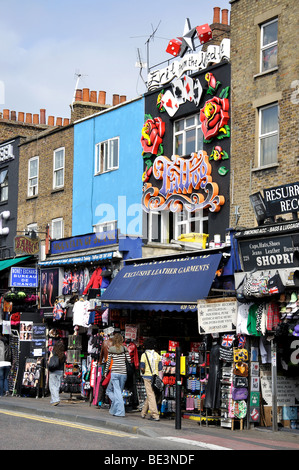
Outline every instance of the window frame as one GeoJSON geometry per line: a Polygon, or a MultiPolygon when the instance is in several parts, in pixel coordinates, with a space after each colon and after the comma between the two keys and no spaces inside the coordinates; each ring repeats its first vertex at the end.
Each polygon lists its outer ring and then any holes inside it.
{"type": "Polygon", "coordinates": [[[96,233],[102,233],[110,231],[117,230],[117,220],[110,220],[112,221],[107,221],[98,223],[93,225],[93,232],[96,233]],[[111,225],[111,227],[108,226],[111,225]]]}
{"type": "Polygon", "coordinates": [[[203,210],[191,212],[184,210],[175,213],[174,222],[174,239],[177,240],[180,235],[192,233],[204,233],[204,223],[209,221],[208,215],[204,215],[204,211],[203,210]],[[198,224],[198,230],[192,230],[192,224],[198,224]],[[186,231],[178,229],[184,227],[186,231]],[[180,221],[179,218],[182,214],[183,216],[180,221]]]}
{"type": "Polygon", "coordinates": [[[8,201],[9,186],[8,177],[9,172],[8,168],[1,168],[0,171],[0,203],[3,203],[8,201]],[[5,199],[2,199],[2,198],[4,190],[5,188],[7,196],[5,199]],[[3,182],[1,182],[2,180],[1,174],[6,173],[3,179],[3,182]]]}
{"type": "Polygon", "coordinates": [[[51,224],[51,237],[54,241],[56,238],[56,240],[60,239],[64,237],[64,222],[62,217],[57,217],[59,218],[52,219],[51,224]],[[56,223],[60,223],[61,237],[54,237],[54,226],[56,223]]]}
{"type": "Polygon", "coordinates": [[[56,149],[53,151],[53,189],[60,189],[64,187],[65,166],[65,147],[61,147],[56,149]],[[63,151],[63,166],[61,167],[55,168],[56,160],[55,162],[56,153],[63,151]],[[57,185],[56,183],[57,179],[57,175],[59,171],[60,173],[62,170],[62,183],[61,185],[57,185]]]}
{"type": "Polygon", "coordinates": [[[95,175],[101,174],[115,170],[119,169],[119,145],[120,139],[118,136],[111,138],[100,142],[95,145],[95,175]],[[111,149],[113,142],[117,142],[117,163],[115,166],[113,161],[113,157],[111,157],[111,149]],[[107,146],[107,150],[103,156],[101,155],[100,150],[102,146],[107,146]]]}
{"type": "Polygon", "coordinates": [[[37,156],[30,158],[28,161],[28,186],[27,193],[28,197],[34,197],[38,195],[39,171],[39,156],[37,156]],[[33,161],[37,161],[37,171],[36,175],[32,176],[30,174],[31,164],[33,161]],[[36,179],[37,181],[35,185],[31,185],[30,183],[32,179],[33,180],[36,179]],[[36,191],[35,191],[31,189],[36,188],[36,191]]]}
{"type": "Polygon", "coordinates": [[[261,167],[266,167],[270,165],[274,165],[278,163],[278,157],[279,135],[279,106],[278,101],[274,103],[270,103],[266,105],[262,106],[258,109],[258,125],[259,123],[258,132],[258,167],[263,168],[261,167]],[[277,128],[275,131],[271,131],[267,133],[262,134],[262,115],[263,111],[270,108],[274,108],[275,106],[277,109],[277,128]],[[262,163],[262,144],[266,139],[277,136],[276,158],[275,161],[267,162],[263,159],[262,163]]]}
{"type": "Polygon", "coordinates": [[[173,132],[173,154],[177,154],[180,156],[186,156],[191,155],[191,153],[198,152],[199,150],[203,150],[203,134],[201,130],[202,136],[201,143],[201,148],[198,147],[199,144],[198,133],[202,126],[200,119],[200,113],[196,113],[174,121],[173,132]],[[187,133],[194,129],[195,133],[195,147],[193,151],[188,153],[186,148],[187,146],[187,133]],[[182,152],[180,155],[176,150],[176,137],[182,136],[182,152]],[[177,130],[176,132],[176,125],[180,123],[183,123],[183,129],[177,130]],[[195,123],[191,125],[186,124],[191,118],[195,118],[195,123]]]}
{"type": "Polygon", "coordinates": [[[267,72],[272,70],[278,66],[278,60],[276,60],[276,64],[268,68],[263,68],[263,54],[267,49],[271,49],[272,47],[276,46],[276,59],[278,59],[278,17],[277,17],[265,22],[260,25],[260,65],[259,67],[260,73],[267,73],[267,72]],[[263,45],[264,33],[265,27],[273,23],[277,23],[277,36],[276,41],[267,43],[266,45],[263,45]]]}

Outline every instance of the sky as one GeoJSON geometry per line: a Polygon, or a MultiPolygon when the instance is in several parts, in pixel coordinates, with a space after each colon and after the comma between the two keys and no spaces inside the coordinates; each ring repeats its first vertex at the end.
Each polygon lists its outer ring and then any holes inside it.
{"type": "Polygon", "coordinates": [[[144,82],[147,78],[146,67],[141,70],[135,66],[140,57],[143,63],[148,62],[150,68],[172,57],[165,51],[170,40],[183,35],[186,18],[190,20],[191,28],[213,21],[213,7],[230,10],[229,0],[173,0],[162,5],[161,0],[152,0],[146,3],[139,0],[50,0],[0,0],[0,111],[7,109],[31,114],[39,113],[40,109],[46,109],[46,116],[69,118],[71,105],[79,74],[78,88],[87,88],[98,91],[106,91],[106,104],[112,104],[112,94],[125,95],[129,101],[143,94],[146,90],[144,82]]]}

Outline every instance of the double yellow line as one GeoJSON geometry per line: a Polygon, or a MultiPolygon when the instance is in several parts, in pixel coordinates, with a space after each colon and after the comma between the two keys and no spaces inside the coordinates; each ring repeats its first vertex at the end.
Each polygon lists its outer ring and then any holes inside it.
{"type": "Polygon", "coordinates": [[[111,431],[104,429],[100,429],[96,427],[67,422],[66,421],[58,420],[53,418],[39,417],[31,415],[25,413],[21,413],[9,411],[0,410],[0,413],[8,415],[32,420],[62,426],[78,429],[96,433],[114,436],[119,437],[124,437],[137,438],[137,436],[133,436],[129,434],[111,431]]]}

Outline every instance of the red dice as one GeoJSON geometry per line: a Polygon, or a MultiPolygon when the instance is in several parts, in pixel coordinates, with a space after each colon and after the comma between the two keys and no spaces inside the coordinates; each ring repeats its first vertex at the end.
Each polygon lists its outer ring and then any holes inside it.
{"type": "Polygon", "coordinates": [[[203,24],[205,25],[197,26],[196,28],[197,34],[201,45],[207,42],[212,39],[212,30],[211,30],[209,25],[207,24],[203,24]]]}
{"type": "Polygon", "coordinates": [[[167,47],[166,52],[167,52],[176,57],[180,54],[181,47],[182,43],[183,42],[178,39],[171,39],[167,47]]]}

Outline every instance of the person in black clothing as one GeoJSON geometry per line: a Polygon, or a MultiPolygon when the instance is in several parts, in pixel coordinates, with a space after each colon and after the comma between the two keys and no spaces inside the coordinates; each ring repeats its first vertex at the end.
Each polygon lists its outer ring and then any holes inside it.
{"type": "Polygon", "coordinates": [[[49,371],[49,386],[51,397],[50,403],[55,406],[59,405],[60,400],[59,393],[62,379],[64,370],[65,355],[63,342],[60,339],[54,346],[49,358],[49,363],[52,356],[58,356],[59,360],[59,364],[57,369],[53,371],[49,371]]]}

